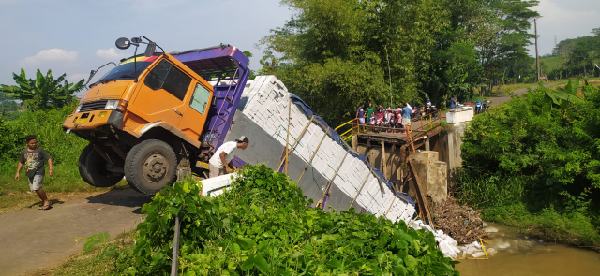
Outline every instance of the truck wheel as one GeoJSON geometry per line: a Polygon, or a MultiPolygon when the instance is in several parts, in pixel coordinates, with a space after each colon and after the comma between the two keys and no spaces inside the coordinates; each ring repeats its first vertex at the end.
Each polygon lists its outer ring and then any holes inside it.
{"type": "Polygon", "coordinates": [[[92,144],[88,144],[83,150],[79,159],[79,171],[83,180],[93,186],[98,187],[110,187],[122,180],[125,174],[108,171],[106,168],[106,161],[94,150],[94,146],[92,144]]]}
{"type": "Polygon", "coordinates": [[[148,139],[134,146],[127,155],[125,163],[125,173],[127,180],[132,187],[142,193],[148,195],[152,195],[159,191],[164,186],[171,183],[175,180],[175,176],[177,163],[175,154],[171,146],[163,141],[155,139],[148,139]]]}

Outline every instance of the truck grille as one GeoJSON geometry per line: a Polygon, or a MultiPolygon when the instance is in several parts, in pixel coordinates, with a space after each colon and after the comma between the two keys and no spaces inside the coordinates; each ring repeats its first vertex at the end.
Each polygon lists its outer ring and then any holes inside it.
{"type": "Polygon", "coordinates": [[[102,100],[98,101],[90,102],[82,104],[80,111],[81,112],[87,111],[94,110],[104,109],[106,105],[107,101],[108,100],[102,100]]]}

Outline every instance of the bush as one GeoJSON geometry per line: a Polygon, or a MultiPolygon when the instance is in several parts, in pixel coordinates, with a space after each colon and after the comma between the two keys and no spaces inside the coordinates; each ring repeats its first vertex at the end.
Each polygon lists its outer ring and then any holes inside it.
{"type": "Polygon", "coordinates": [[[27,190],[26,180],[16,183],[12,180],[16,167],[19,155],[25,146],[24,137],[31,134],[37,135],[41,147],[50,153],[55,163],[55,178],[47,177],[44,181],[46,189],[50,191],[63,192],[90,189],[88,185],[82,182],[77,168],[79,156],[87,141],[72,134],[65,133],[62,128],[65,117],[75,108],[71,106],[60,109],[55,109],[40,111],[25,111],[17,113],[14,119],[0,118],[0,162],[0,189],[22,191],[27,190]]]}
{"type": "Polygon", "coordinates": [[[560,233],[572,233],[578,237],[588,236],[565,230],[572,227],[591,229],[598,235],[600,227],[599,215],[600,197],[600,93],[597,88],[587,85],[581,88],[575,82],[569,82],[564,89],[556,91],[541,87],[498,108],[476,117],[466,131],[462,147],[463,170],[459,173],[458,196],[460,201],[481,208],[494,208],[518,204],[525,206],[527,214],[515,214],[516,218],[527,218],[523,223],[533,222],[540,227],[551,229],[559,229],[553,236],[567,239],[560,233]],[[544,220],[529,220],[529,216],[534,214],[546,218],[555,218],[559,221],[580,222],[579,218],[570,215],[575,213],[588,218],[584,224],[565,223],[564,228],[544,220]]]}
{"type": "Polygon", "coordinates": [[[353,211],[328,213],[318,209],[309,208],[310,203],[302,194],[301,190],[284,175],[263,166],[245,168],[228,192],[216,198],[199,197],[200,188],[193,182],[187,181],[163,189],[142,209],[147,215],[145,221],[139,225],[131,266],[126,273],[151,275],[164,274],[170,270],[174,217],[179,214],[182,222],[179,267],[182,272],[201,275],[258,274],[282,275],[301,274],[344,274],[351,273],[379,275],[389,273],[400,275],[441,275],[456,274],[452,260],[443,256],[430,232],[412,230],[402,222],[394,223],[370,214],[358,214],[353,211]]]}

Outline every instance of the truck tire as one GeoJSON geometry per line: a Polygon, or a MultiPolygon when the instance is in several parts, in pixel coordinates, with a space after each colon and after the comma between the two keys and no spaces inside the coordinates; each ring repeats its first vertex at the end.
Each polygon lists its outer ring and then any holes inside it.
{"type": "Polygon", "coordinates": [[[94,149],[93,144],[88,144],[83,150],[79,159],[79,171],[83,180],[89,184],[96,187],[110,187],[122,180],[125,174],[108,171],[106,168],[106,162],[94,149]]]}
{"type": "Polygon", "coordinates": [[[142,193],[148,195],[153,195],[166,185],[171,184],[175,179],[177,162],[175,153],[170,145],[163,141],[155,139],[147,139],[131,148],[127,155],[125,162],[125,175],[127,180],[132,187],[142,193]]]}

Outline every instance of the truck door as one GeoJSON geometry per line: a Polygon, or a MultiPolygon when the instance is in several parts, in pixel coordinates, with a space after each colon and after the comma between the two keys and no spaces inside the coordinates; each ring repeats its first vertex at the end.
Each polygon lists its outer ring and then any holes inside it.
{"type": "Polygon", "coordinates": [[[185,106],[183,101],[186,95],[192,79],[166,59],[161,59],[149,72],[144,79],[143,84],[129,105],[128,110],[150,123],[157,122],[164,122],[174,127],[177,127],[179,120],[185,115],[183,110],[185,106]]]}
{"type": "Polygon", "coordinates": [[[194,82],[194,87],[192,92],[186,101],[185,111],[178,127],[190,140],[199,141],[202,134],[204,125],[207,117],[210,106],[210,103],[212,99],[212,92],[204,85],[200,82],[194,82]]]}

